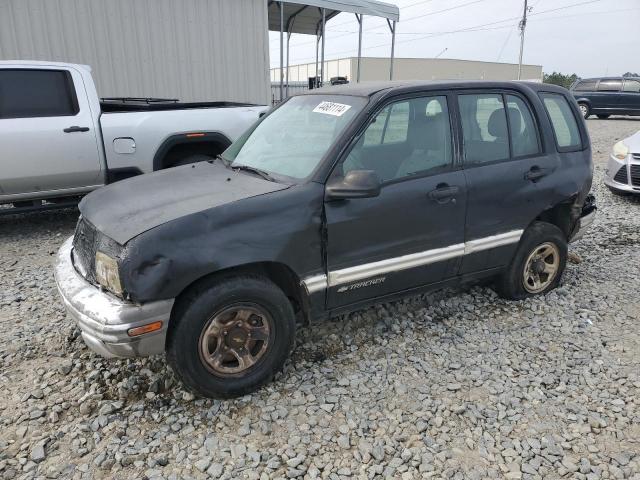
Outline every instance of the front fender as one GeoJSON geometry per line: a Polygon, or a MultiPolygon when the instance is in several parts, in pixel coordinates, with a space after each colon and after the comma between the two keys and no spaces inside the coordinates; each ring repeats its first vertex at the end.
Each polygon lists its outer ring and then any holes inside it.
{"type": "Polygon", "coordinates": [[[133,301],[140,303],[162,299],[175,298],[188,286],[200,278],[219,271],[254,263],[269,262],[283,264],[301,278],[311,272],[323,269],[321,226],[322,218],[323,186],[315,183],[310,183],[228,204],[182,217],[152,229],[136,237],[127,244],[121,262],[121,279],[124,288],[133,301]]]}

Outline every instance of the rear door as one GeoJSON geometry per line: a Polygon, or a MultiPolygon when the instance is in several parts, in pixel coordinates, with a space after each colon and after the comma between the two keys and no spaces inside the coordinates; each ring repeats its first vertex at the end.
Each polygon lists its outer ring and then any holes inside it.
{"type": "Polygon", "coordinates": [[[96,132],[81,74],[74,69],[56,68],[22,68],[0,68],[0,184],[4,194],[30,193],[90,186],[99,183],[101,167],[96,132]]]}
{"type": "Polygon", "coordinates": [[[528,100],[518,92],[502,91],[472,91],[458,94],[458,105],[462,127],[464,158],[464,170],[468,187],[468,199],[465,235],[466,254],[462,262],[461,273],[466,274],[504,266],[509,262],[524,230],[554,197],[553,173],[559,168],[559,158],[553,153],[544,151],[540,140],[539,125],[528,100]]]}
{"type": "Polygon", "coordinates": [[[594,98],[593,108],[594,113],[603,112],[601,113],[614,114],[619,113],[623,108],[621,104],[622,100],[621,90],[622,90],[622,79],[601,79],[598,84],[598,90],[594,98]]]}
{"type": "Polygon", "coordinates": [[[620,95],[621,101],[621,108],[627,113],[636,115],[640,114],[640,79],[625,78],[624,80],[623,89],[620,95]]]}
{"type": "Polygon", "coordinates": [[[381,193],[378,197],[331,201],[325,203],[327,228],[328,306],[334,308],[444,280],[456,274],[460,257],[464,250],[464,224],[466,204],[466,187],[463,173],[454,160],[457,156],[454,148],[450,116],[451,96],[434,94],[394,101],[375,115],[363,134],[357,138],[345,160],[336,167],[332,175],[341,176],[352,170],[375,170],[382,181],[381,193]]]}

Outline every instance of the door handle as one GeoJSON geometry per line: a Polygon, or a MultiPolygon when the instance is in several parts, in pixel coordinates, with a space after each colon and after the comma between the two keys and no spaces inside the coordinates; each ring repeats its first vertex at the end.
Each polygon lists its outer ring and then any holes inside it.
{"type": "Polygon", "coordinates": [[[456,199],[454,198],[459,192],[459,187],[455,186],[450,186],[447,184],[439,184],[435,189],[431,191],[427,194],[429,198],[443,204],[449,202],[455,203],[456,199]]]}
{"type": "Polygon", "coordinates": [[[72,127],[68,127],[63,130],[66,133],[85,132],[87,132],[90,130],[89,127],[84,127],[74,126],[70,126],[72,127]]]}
{"type": "Polygon", "coordinates": [[[537,166],[533,166],[529,171],[525,173],[525,179],[534,182],[536,182],[550,173],[550,169],[545,168],[541,168],[537,166]]]}

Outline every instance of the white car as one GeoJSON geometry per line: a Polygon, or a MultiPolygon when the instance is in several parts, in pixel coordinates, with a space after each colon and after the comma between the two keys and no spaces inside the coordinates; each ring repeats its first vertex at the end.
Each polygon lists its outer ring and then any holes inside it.
{"type": "Polygon", "coordinates": [[[605,183],[613,193],[619,195],[640,194],[640,131],[633,135],[622,140],[615,144],[610,155],[605,175],[605,183]]]}
{"type": "MultiPolygon", "coordinates": [[[[54,207],[91,191],[105,184],[140,174],[214,158],[251,126],[268,107],[228,102],[180,103],[176,100],[128,98],[99,99],[89,66],[62,63],[27,61],[1,61],[0,66],[0,204],[12,203],[16,207],[26,210],[54,207]]],[[[0,213],[8,213],[16,210],[3,208],[0,213]]]]}

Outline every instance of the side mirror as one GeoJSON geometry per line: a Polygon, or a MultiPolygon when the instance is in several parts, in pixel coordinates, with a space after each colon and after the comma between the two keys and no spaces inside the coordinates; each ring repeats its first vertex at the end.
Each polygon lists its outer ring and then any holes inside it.
{"type": "Polygon", "coordinates": [[[381,186],[381,182],[376,172],[372,170],[355,170],[347,173],[345,177],[339,177],[329,180],[326,186],[325,195],[327,200],[335,200],[376,197],[380,194],[381,186]]]}

